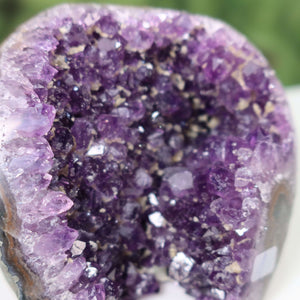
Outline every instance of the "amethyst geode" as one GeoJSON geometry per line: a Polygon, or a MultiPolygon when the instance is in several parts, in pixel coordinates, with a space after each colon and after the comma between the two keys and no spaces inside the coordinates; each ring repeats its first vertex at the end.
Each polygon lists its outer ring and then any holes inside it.
{"type": "Polygon", "coordinates": [[[176,11],[92,5],[63,5],[43,13],[22,26],[2,45],[0,55],[0,119],[1,219],[2,257],[8,267],[8,273],[18,276],[22,299],[111,299],[136,299],[143,295],[158,292],[160,275],[176,280],[196,300],[259,300],[274,269],[284,240],[294,192],[294,135],[290,123],[290,116],[282,87],[262,55],[241,35],[220,21],[176,11]]]}

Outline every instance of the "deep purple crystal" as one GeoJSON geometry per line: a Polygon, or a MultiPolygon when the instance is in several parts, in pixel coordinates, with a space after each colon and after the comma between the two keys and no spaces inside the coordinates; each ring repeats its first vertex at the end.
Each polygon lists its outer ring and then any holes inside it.
{"type": "Polygon", "coordinates": [[[282,88],[263,56],[242,36],[226,25],[216,20],[175,11],[90,5],[64,5],[52,9],[26,23],[3,44],[0,54],[1,140],[0,162],[1,174],[1,234],[5,243],[4,256],[12,267],[11,272],[20,275],[20,286],[27,299],[133,299],[160,291],[156,270],[163,270],[168,277],[177,281],[191,295],[199,300],[257,300],[261,298],[278,259],[286,231],[294,190],[294,135],[290,123],[290,116],[282,88]]]}

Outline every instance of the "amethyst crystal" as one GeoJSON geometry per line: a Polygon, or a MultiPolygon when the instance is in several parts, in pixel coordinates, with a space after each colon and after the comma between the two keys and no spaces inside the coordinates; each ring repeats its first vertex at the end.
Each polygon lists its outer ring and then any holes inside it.
{"type": "Polygon", "coordinates": [[[178,281],[188,294],[199,300],[257,300],[261,298],[278,259],[285,235],[294,192],[294,135],[290,123],[290,116],[282,87],[262,55],[241,35],[220,21],[175,11],[91,5],[64,5],[49,10],[21,26],[1,47],[0,66],[0,118],[1,220],[2,256],[9,267],[8,272],[19,277],[18,284],[27,299],[136,299],[143,295],[159,292],[159,283],[155,270],[163,270],[169,278],[178,281]]]}

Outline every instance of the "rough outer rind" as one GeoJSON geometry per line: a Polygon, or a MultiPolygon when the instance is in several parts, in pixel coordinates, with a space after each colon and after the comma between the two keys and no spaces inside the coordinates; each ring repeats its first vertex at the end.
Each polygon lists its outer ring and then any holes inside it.
{"type": "MultiPolygon", "coordinates": [[[[59,27],[63,18],[70,17],[79,24],[90,25],[108,11],[119,20],[121,24],[127,24],[136,25],[136,20],[144,20],[155,26],[161,22],[159,15],[170,19],[180,13],[174,11],[139,9],[109,6],[102,7],[97,5],[62,5],[41,14],[23,25],[2,45],[0,55],[0,80],[1,116],[0,138],[1,136],[0,167],[7,181],[16,203],[4,203],[6,214],[5,224],[3,230],[6,235],[11,234],[20,246],[18,250],[23,253],[18,258],[28,266],[28,272],[32,272],[39,277],[43,291],[34,290],[37,296],[30,296],[31,299],[47,298],[52,299],[75,299],[75,295],[67,291],[72,283],[68,281],[66,269],[72,272],[76,281],[75,273],[79,276],[85,268],[85,262],[82,258],[65,263],[67,256],[64,252],[72,247],[72,243],[65,246],[61,240],[62,246],[60,250],[54,250],[51,257],[46,261],[34,253],[33,244],[41,238],[40,234],[29,229],[24,226],[25,222],[32,225],[37,224],[46,217],[51,219],[51,231],[64,232],[70,236],[70,240],[75,241],[77,237],[77,232],[67,227],[66,223],[62,222],[63,214],[71,207],[71,199],[65,199],[65,205],[59,212],[60,217],[44,212],[38,215],[34,214],[47,197],[54,197],[53,192],[46,190],[52,178],[48,173],[51,168],[53,154],[44,136],[51,128],[55,114],[55,109],[43,102],[47,92],[47,86],[57,71],[48,63],[48,52],[55,48],[57,42],[51,34],[53,29],[59,27]],[[9,212],[14,211],[10,218],[9,212]],[[42,187],[37,191],[36,186],[42,187]],[[39,90],[38,95],[34,90],[39,90]],[[39,61],[35,61],[38,55],[39,61]]],[[[225,28],[224,40],[229,39],[242,47],[246,42],[245,38],[221,22],[205,17],[191,16],[191,27],[200,26],[205,26],[208,31],[214,32],[221,28],[225,28]]],[[[288,192],[288,199],[292,199],[294,182],[293,156],[291,155],[279,171],[281,178],[274,178],[274,187],[280,181],[288,192]]],[[[289,120],[289,114],[282,87],[275,77],[272,79],[274,88],[275,113],[289,120]]],[[[260,53],[247,43],[247,49],[253,56],[257,63],[266,66],[267,62],[260,53]]],[[[290,143],[287,147],[291,151],[293,140],[293,134],[290,128],[279,128],[283,137],[290,143]]],[[[262,283],[258,282],[256,288],[257,292],[247,295],[245,299],[258,299],[262,283]]],[[[268,203],[260,219],[261,227],[266,226],[268,219],[267,213],[268,208],[268,203]]],[[[269,203],[272,196],[269,192],[266,196],[265,202],[269,203]]],[[[27,288],[25,283],[25,293],[29,294],[31,286],[27,288]]],[[[174,37],[180,41],[183,37],[179,35],[174,37]]],[[[227,299],[237,299],[229,295],[227,299]]],[[[64,197],[57,193],[56,197],[64,197]]],[[[255,249],[259,252],[263,249],[255,249]]]]}

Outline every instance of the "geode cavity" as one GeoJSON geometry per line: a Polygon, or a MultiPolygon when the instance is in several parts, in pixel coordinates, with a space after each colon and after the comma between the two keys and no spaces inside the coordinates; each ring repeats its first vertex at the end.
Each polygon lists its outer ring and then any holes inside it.
{"type": "Polygon", "coordinates": [[[282,87],[262,55],[241,35],[220,21],[170,10],[144,9],[91,5],[64,5],[49,10],[24,24],[2,45],[0,55],[0,170],[2,256],[8,267],[8,272],[19,277],[18,284],[25,299],[130,299],[160,291],[156,270],[179,282],[184,289],[197,300],[257,300],[261,298],[278,259],[285,235],[294,192],[294,135],[290,123],[290,116],[282,87]]]}

